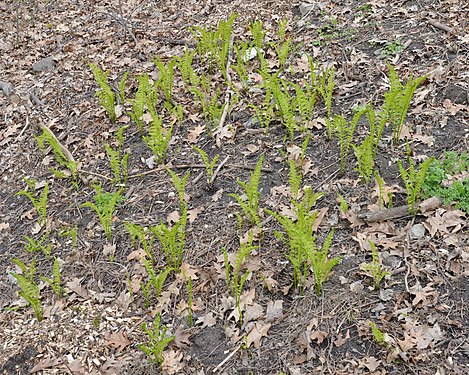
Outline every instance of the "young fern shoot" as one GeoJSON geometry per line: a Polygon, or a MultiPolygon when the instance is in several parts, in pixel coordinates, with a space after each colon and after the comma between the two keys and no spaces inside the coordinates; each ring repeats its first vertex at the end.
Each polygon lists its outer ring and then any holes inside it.
{"type": "Polygon", "coordinates": [[[106,111],[112,123],[116,121],[117,117],[115,107],[115,96],[114,92],[111,87],[107,82],[109,72],[104,72],[97,66],[93,64],[89,64],[90,67],[93,73],[94,77],[100,88],[97,94],[100,103],[106,111]]]}
{"type": "Polygon", "coordinates": [[[259,228],[261,221],[259,215],[259,201],[260,197],[259,186],[261,172],[264,156],[262,155],[257,164],[254,170],[251,174],[250,180],[247,182],[237,181],[238,185],[240,185],[244,192],[244,194],[240,195],[233,193],[229,195],[235,199],[241,207],[246,217],[252,226],[257,225],[259,228]]]}
{"type": "Polygon", "coordinates": [[[193,148],[198,152],[202,159],[204,163],[206,172],[207,174],[207,183],[210,188],[213,182],[212,179],[213,178],[215,165],[219,158],[219,154],[215,155],[215,157],[210,161],[209,157],[205,151],[197,147],[193,148]]]}

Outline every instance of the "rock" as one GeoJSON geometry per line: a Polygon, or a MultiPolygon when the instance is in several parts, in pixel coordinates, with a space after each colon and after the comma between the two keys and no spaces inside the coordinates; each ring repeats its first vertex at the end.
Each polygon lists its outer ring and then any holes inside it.
{"type": "Polygon", "coordinates": [[[33,64],[32,69],[36,72],[42,72],[52,70],[56,67],[53,61],[53,58],[49,56],[40,60],[33,64]]]}
{"type": "Polygon", "coordinates": [[[409,237],[414,240],[418,240],[423,238],[425,234],[425,226],[424,228],[423,224],[415,224],[410,230],[409,237]]]}

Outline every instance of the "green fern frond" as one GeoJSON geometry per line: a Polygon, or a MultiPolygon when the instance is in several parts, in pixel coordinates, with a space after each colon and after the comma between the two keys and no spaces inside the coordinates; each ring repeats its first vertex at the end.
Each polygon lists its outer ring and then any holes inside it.
{"type": "Polygon", "coordinates": [[[100,88],[97,94],[100,104],[103,106],[112,122],[116,122],[115,100],[115,96],[114,92],[110,86],[107,82],[108,78],[108,72],[104,72],[97,66],[93,64],[89,64],[90,67],[93,73],[94,77],[100,88]]]}

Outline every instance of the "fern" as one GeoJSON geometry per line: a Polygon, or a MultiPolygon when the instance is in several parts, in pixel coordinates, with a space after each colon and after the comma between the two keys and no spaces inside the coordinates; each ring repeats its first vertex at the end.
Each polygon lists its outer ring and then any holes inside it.
{"type": "Polygon", "coordinates": [[[152,286],[155,293],[156,298],[159,298],[163,289],[164,284],[169,274],[169,273],[174,270],[170,267],[165,267],[157,276],[155,270],[152,264],[152,261],[144,258],[142,261],[148,275],[148,281],[144,286],[142,290],[144,297],[146,301],[146,306],[149,307],[150,303],[150,293],[152,286]]]}
{"type": "Polygon", "coordinates": [[[34,280],[35,273],[36,271],[35,260],[32,262],[29,268],[19,259],[12,259],[12,262],[16,264],[21,270],[23,274],[11,273],[16,279],[21,290],[18,294],[22,297],[30,304],[34,311],[38,321],[42,321],[43,317],[42,310],[40,303],[40,292],[39,287],[34,280]]]}
{"type": "Polygon", "coordinates": [[[46,282],[47,282],[55,294],[60,297],[63,295],[63,290],[61,282],[61,273],[59,260],[56,257],[54,260],[52,272],[52,279],[40,276],[40,279],[46,282]]]}
{"type": "Polygon", "coordinates": [[[129,73],[127,70],[123,75],[120,81],[118,86],[119,94],[119,99],[121,104],[124,104],[126,100],[125,91],[125,86],[129,73]]]}
{"type": "Polygon", "coordinates": [[[409,168],[407,171],[403,166],[401,160],[398,160],[398,165],[401,176],[406,188],[407,192],[407,198],[408,208],[408,212],[415,215],[417,210],[416,205],[417,201],[421,195],[423,186],[428,169],[434,158],[432,157],[427,159],[422,163],[421,163],[417,171],[411,158],[408,158],[409,168]]]}
{"type": "Polygon", "coordinates": [[[115,99],[115,95],[112,89],[107,82],[108,78],[108,72],[104,72],[97,66],[93,64],[89,64],[90,67],[93,73],[94,77],[100,88],[97,94],[100,103],[106,111],[112,123],[116,122],[115,99]]]}
{"type": "Polygon", "coordinates": [[[305,191],[301,202],[292,201],[297,218],[296,221],[287,216],[282,215],[266,209],[266,212],[273,216],[282,226],[286,232],[287,238],[282,234],[276,231],[276,236],[288,245],[289,251],[286,256],[292,265],[293,269],[294,286],[298,288],[302,291],[306,281],[308,266],[309,252],[316,250],[315,237],[312,233],[312,228],[317,216],[317,211],[310,211],[318,199],[324,195],[320,193],[313,194],[312,189],[308,187],[305,191]]]}
{"type": "Polygon", "coordinates": [[[186,48],[183,56],[179,57],[176,61],[176,65],[181,74],[182,79],[186,86],[198,86],[199,80],[192,66],[193,59],[195,55],[196,51],[191,51],[187,48],[186,48]]]}
{"type": "Polygon", "coordinates": [[[159,59],[154,60],[155,65],[158,67],[158,76],[157,87],[161,88],[165,96],[166,102],[169,105],[172,101],[173,78],[174,76],[174,68],[177,62],[176,58],[171,58],[167,64],[163,64],[165,63],[159,59]]]}
{"type": "Polygon", "coordinates": [[[99,219],[108,240],[111,240],[112,234],[112,226],[114,213],[117,208],[125,199],[125,197],[121,195],[123,189],[120,189],[116,192],[111,193],[102,191],[102,186],[98,184],[93,185],[97,195],[93,196],[95,203],[91,202],[86,202],[80,206],[83,207],[87,207],[95,211],[99,219]]]}
{"type": "Polygon", "coordinates": [[[390,83],[390,89],[385,95],[385,101],[383,105],[385,111],[389,114],[389,118],[393,127],[393,135],[394,143],[397,143],[400,137],[402,130],[412,98],[416,89],[422,82],[426,80],[427,76],[424,76],[413,79],[411,76],[408,81],[403,85],[393,67],[387,62],[390,71],[389,75],[390,83]]]}
{"type": "Polygon", "coordinates": [[[157,237],[161,245],[162,251],[165,256],[166,260],[170,267],[178,271],[182,263],[185,241],[185,231],[187,220],[187,208],[184,208],[181,213],[180,218],[170,227],[161,222],[159,225],[149,228],[157,237]]]}
{"type": "MultiPolygon", "coordinates": [[[[76,179],[77,175],[77,170],[78,164],[74,160],[70,160],[64,153],[61,146],[58,142],[54,135],[46,127],[42,127],[42,135],[35,137],[38,144],[39,149],[44,152],[46,145],[52,148],[55,158],[59,165],[68,169],[74,179],[76,179]]],[[[58,171],[52,170],[57,176],[64,176],[64,174],[58,171]]]]}
{"type": "Polygon", "coordinates": [[[207,183],[210,187],[213,183],[212,178],[214,174],[214,168],[219,158],[218,154],[210,161],[209,157],[205,151],[197,147],[193,148],[198,152],[202,159],[204,163],[206,172],[207,174],[207,183]]]}
{"type": "Polygon", "coordinates": [[[166,326],[160,326],[161,317],[159,313],[155,317],[153,330],[150,330],[144,322],[142,325],[142,330],[146,333],[150,340],[147,344],[139,344],[138,346],[141,350],[147,354],[151,363],[155,363],[160,367],[163,362],[163,352],[166,347],[169,343],[176,338],[173,336],[166,336],[166,332],[167,330],[166,326]]]}
{"type": "Polygon", "coordinates": [[[374,137],[369,134],[359,146],[353,145],[354,150],[357,161],[357,170],[362,178],[365,182],[369,182],[374,168],[374,137]]]}
{"type": "Polygon", "coordinates": [[[313,248],[308,248],[307,254],[313,270],[315,282],[315,290],[318,296],[320,295],[323,287],[324,282],[326,281],[329,274],[333,267],[335,267],[340,261],[342,257],[329,258],[328,254],[332,241],[334,232],[333,228],[326,238],[320,251],[313,248]]]}
{"type": "MultiPolygon", "coordinates": [[[[143,119],[145,105],[147,101],[147,96],[150,92],[155,91],[152,87],[149,82],[149,78],[147,74],[144,74],[136,77],[139,83],[137,91],[135,95],[135,99],[131,101],[132,105],[132,111],[130,112],[130,116],[136,124],[138,128],[140,133],[143,133],[144,122],[143,119]]],[[[154,96],[158,94],[157,93],[152,95],[154,96]]]]}
{"type": "Polygon", "coordinates": [[[385,276],[391,274],[388,272],[383,270],[380,260],[377,248],[375,244],[369,240],[368,241],[371,247],[372,259],[371,263],[363,265],[362,269],[365,271],[369,271],[373,280],[374,289],[377,290],[379,289],[379,286],[382,280],[385,276]]]}
{"type": "Polygon", "coordinates": [[[251,174],[249,182],[243,182],[238,179],[237,181],[238,185],[240,185],[244,192],[244,197],[240,195],[236,194],[228,194],[232,197],[235,198],[241,207],[246,217],[249,221],[251,225],[260,225],[260,219],[258,211],[259,207],[259,197],[260,199],[259,185],[261,172],[264,156],[262,155],[257,164],[254,170],[251,174]]]}
{"type": "Polygon", "coordinates": [[[256,49],[260,49],[262,48],[264,39],[267,32],[266,30],[263,30],[263,25],[262,21],[254,21],[249,25],[249,29],[251,33],[253,40],[252,39],[252,44],[256,49]]]}
{"type": "Polygon", "coordinates": [[[24,238],[27,242],[24,247],[27,252],[30,253],[37,252],[41,251],[47,258],[49,258],[52,250],[52,244],[45,244],[49,234],[49,232],[47,232],[38,240],[36,240],[28,236],[24,236],[24,238]]]}
{"type": "Polygon", "coordinates": [[[171,137],[172,133],[173,127],[165,128],[163,127],[162,118],[158,115],[155,112],[152,116],[152,120],[149,127],[148,134],[142,138],[143,142],[150,148],[154,155],[157,163],[159,164],[163,163],[166,158],[167,151],[171,137]]]}
{"type": "Polygon", "coordinates": [[[326,106],[327,113],[327,117],[330,118],[331,116],[332,101],[332,97],[335,86],[334,77],[335,73],[332,68],[327,68],[329,69],[322,70],[318,77],[317,82],[317,89],[323,99],[326,106]]]}
{"type": "Polygon", "coordinates": [[[187,208],[187,204],[185,200],[185,187],[190,174],[189,172],[184,175],[184,177],[180,178],[177,174],[168,168],[166,170],[170,175],[177,192],[179,200],[179,202],[181,210],[183,210],[187,208]]]}
{"type": "Polygon", "coordinates": [[[290,168],[289,177],[290,189],[292,193],[293,200],[297,200],[300,187],[302,178],[302,173],[297,171],[296,165],[294,160],[290,160],[290,168]]]}
{"type": "Polygon", "coordinates": [[[132,247],[133,245],[134,247],[138,239],[148,257],[154,262],[155,261],[154,256],[152,249],[155,237],[145,228],[137,224],[129,222],[124,222],[124,226],[129,234],[131,238],[132,247]]]}
{"type": "Polygon", "coordinates": [[[39,217],[39,224],[42,228],[46,223],[47,215],[47,204],[49,187],[48,183],[45,184],[43,189],[38,198],[36,196],[33,192],[36,190],[36,180],[32,179],[22,178],[28,186],[28,190],[22,190],[16,193],[15,196],[19,196],[23,195],[27,197],[31,202],[36,210],[39,217]]]}

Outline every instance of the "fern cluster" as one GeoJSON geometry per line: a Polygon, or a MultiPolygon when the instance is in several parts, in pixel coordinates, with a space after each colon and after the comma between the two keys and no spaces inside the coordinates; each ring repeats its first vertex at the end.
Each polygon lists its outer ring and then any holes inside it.
{"type": "Polygon", "coordinates": [[[126,184],[128,175],[127,172],[127,168],[129,153],[123,153],[124,141],[124,136],[123,134],[127,126],[122,126],[116,133],[117,146],[114,150],[109,144],[105,144],[105,149],[108,155],[110,163],[110,167],[112,172],[114,176],[114,182],[118,184],[126,184]]]}
{"type": "Polygon", "coordinates": [[[410,157],[408,160],[409,165],[409,169],[407,170],[403,167],[402,162],[398,159],[398,165],[401,176],[406,188],[407,192],[407,197],[408,209],[409,213],[416,214],[417,210],[416,204],[418,200],[422,194],[422,190],[426,175],[428,169],[434,158],[428,158],[423,162],[422,162],[417,171],[412,159],[410,157]]]}
{"type": "Polygon", "coordinates": [[[115,122],[117,118],[115,107],[115,96],[114,92],[110,86],[107,81],[109,73],[103,71],[96,65],[90,63],[90,67],[93,73],[94,77],[100,88],[97,94],[100,103],[106,111],[111,121],[111,122],[115,122]]]}
{"type": "Polygon", "coordinates": [[[213,182],[214,169],[217,162],[219,158],[219,154],[215,155],[213,159],[210,161],[209,157],[205,151],[197,147],[193,148],[198,152],[202,159],[205,166],[205,168],[207,175],[207,182],[208,186],[211,186],[213,182]]]}
{"type": "Polygon", "coordinates": [[[21,270],[23,274],[12,273],[12,276],[16,278],[19,286],[21,290],[18,294],[22,297],[30,304],[34,311],[38,321],[42,321],[43,315],[41,306],[40,301],[40,291],[38,286],[34,279],[36,271],[35,259],[31,264],[29,268],[19,259],[11,259],[21,270]]]}
{"type": "Polygon", "coordinates": [[[87,207],[95,211],[99,219],[108,240],[111,240],[112,236],[112,230],[113,216],[117,207],[126,199],[122,194],[122,189],[112,193],[108,192],[103,192],[101,185],[95,183],[94,188],[97,194],[93,197],[95,202],[86,202],[80,206],[83,207],[87,207]]]}
{"type": "Polygon", "coordinates": [[[260,227],[259,206],[259,201],[260,197],[259,186],[260,178],[264,156],[261,156],[254,170],[251,174],[250,179],[247,183],[239,180],[237,180],[238,185],[240,185],[243,190],[243,195],[235,194],[236,193],[228,194],[235,199],[241,207],[244,214],[252,226],[256,225],[260,227]]]}
{"type": "Polygon", "coordinates": [[[371,248],[372,258],[371,263],[363,265],[362,269],[365,271],[369,271],[373,280],[374,290],[378,290],[381,282],[384,277],[390,274],[388,271],[383,270],[376,245],[370,240],[368,240],[371,248]]]}
{"type": "Polygon", "coordinates": [[[161,314],[156,314],[153,324],[153,329],[148,328],[147,324],[145,323],[142,324],[142,328],[149,338],[149,342],[145,344],[139,344],[138,346],[149,358],[150,362],[154,363],[160,367],[163,362],[163,352],[166,347],[169,343],[175,339],[175,336],[166,336],[167,327],[161,324],[161,314]]]}

